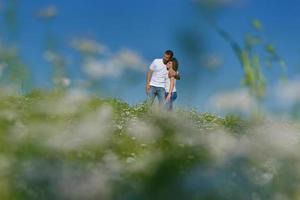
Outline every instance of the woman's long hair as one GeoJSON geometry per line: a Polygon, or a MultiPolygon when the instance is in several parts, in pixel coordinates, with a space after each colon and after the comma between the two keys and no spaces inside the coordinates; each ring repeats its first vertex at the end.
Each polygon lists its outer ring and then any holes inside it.
{"type": "Polygon", "coordinates": [[[178,60],[174,57],[170,60],[172,63],[172,69],[177,72],[179,65],[178,60]]]}

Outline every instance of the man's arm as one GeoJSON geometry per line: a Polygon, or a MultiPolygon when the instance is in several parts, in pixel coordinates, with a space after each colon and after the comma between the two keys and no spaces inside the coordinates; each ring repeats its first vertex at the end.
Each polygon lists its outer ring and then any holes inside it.
{"type": "Polygon", "coordinates": [[[180,76],[179,72],[177,72],[174,77],[176,80],[180,80],[180,76]]]}
{"type": "Polygon", "coordinates": [[[150,89],[150,83],[153,72],[150,68],[147,73],[146,80],[146,93],[148,93],[150,89]]]}

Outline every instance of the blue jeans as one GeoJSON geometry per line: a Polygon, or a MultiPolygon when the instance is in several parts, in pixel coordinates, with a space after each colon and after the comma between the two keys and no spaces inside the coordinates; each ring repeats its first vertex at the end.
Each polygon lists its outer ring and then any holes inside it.
{"type": "MultiPolygon", "coordinates": [[[[177,92],[172,92],[171,95],[171,97],[169,101],[166,101],[165,105],[167,110],[171,111],[173,108],[173,103],[177,98],[177,92]]],[[[167,92],[165,92],[165,97],[167,97],[169,93],[167,92]]]]}
{"type": "Polygon", "coordinates": [[[147,103],[150,105],[152,105],[155,98],[157,96],[159,103],[161,106],[163,103],[165,98],[164,97],[165,89],[162,87],[160,87],[150,86],[150,90],[147,95],[147,103]]]}

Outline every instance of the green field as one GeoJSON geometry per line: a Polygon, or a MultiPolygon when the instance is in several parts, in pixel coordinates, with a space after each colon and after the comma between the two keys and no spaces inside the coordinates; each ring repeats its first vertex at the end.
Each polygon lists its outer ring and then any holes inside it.
{"type": "Polygon", "coordinates": [[[264,119],[243,118],[232,115],[221,118],[208,113],[203,113],[178,108],[175,112],[168,112],[154,107],[148,108],[144,103],[131,107],[127,103],[114,99],[103,99],[85,94],[79,91],[57,92],[34,91],[26,95],[18,95],[5,90],[0,91],[0,199],[277,199],[299,199],[300,168],[298,128],[295,124],[264,119]]]}

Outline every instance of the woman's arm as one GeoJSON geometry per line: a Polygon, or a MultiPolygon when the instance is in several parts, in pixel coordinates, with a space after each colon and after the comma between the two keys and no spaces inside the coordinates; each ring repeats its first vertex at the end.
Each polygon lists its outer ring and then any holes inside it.
{"type": "Polygon", "coordinates": [[[174,88],[174,82],[175,78],[173,77],[170,78],[170,83],[169,94],[172,93],[172,92],[174,88]]]}
{"type": "Polygon", "coordinates": [[[176,78],[172,77],[170,79],[170,85],[168,95],[166,99],[168,102],[171,98],[171,95],[174,88],[174,85],[175,79],[176,78]]]}

